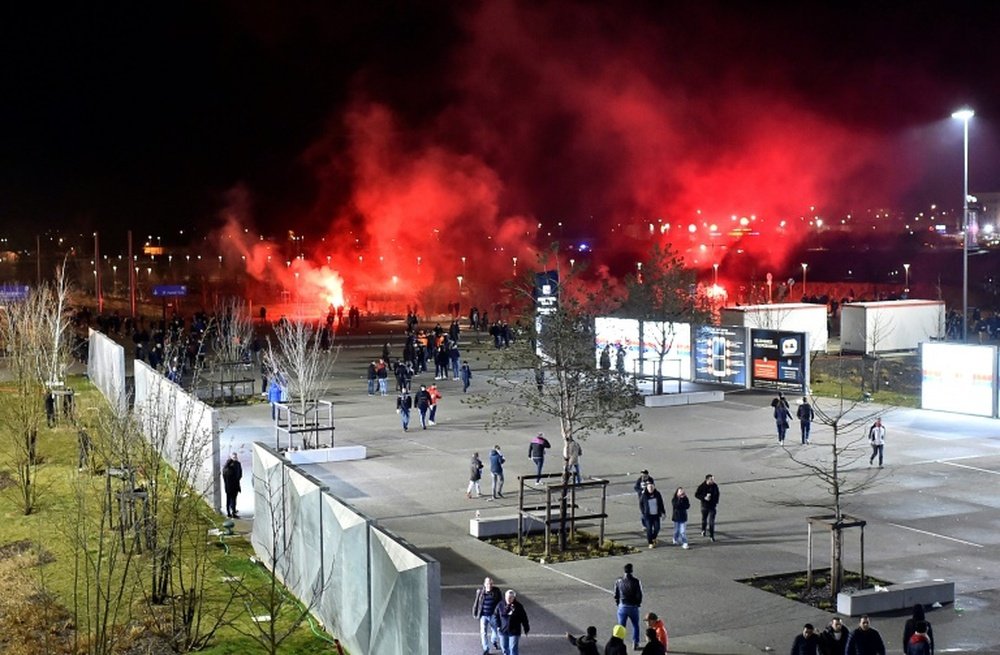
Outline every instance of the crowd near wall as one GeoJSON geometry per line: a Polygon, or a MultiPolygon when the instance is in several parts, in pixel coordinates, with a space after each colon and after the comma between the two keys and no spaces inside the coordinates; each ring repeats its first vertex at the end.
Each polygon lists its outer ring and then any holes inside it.
{"type": "Polygon", "coordinates": [[[124,348],[100,332],[89,329],[87,373],[90,380],[104,396],[113,410],[121,417],[127,411],[127,398],[124,348]]]}
{"type": "Polygon", "coordinates": [[[352,653],[387,655],[439,655],[441,651],[440,604],[440,565],[333,495],[325,487],[260,442],[253,446],[253,487],[255,503],[252,543],[256,555],[352,653]]]}

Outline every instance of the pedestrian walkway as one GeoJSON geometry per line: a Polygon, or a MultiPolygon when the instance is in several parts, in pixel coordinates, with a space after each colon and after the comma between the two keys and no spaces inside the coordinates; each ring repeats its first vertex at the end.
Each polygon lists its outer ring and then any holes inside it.
{"type": "MultiPolygon", "coordinates": [[[[732,393],[714,405],[639,409],[646,429],[623,438],[595,436],[583,443],[582,474],[609,479],[608,537],[640,549],[635,555],[551,565],[533,563],[468,536],[470,518],[514,513],[516,493],[494,502],[465,498],[469,457],[477,450],[484,459],[495,442],[506,454],[507,490],[516,488],[516,475],[534,475],[527,453],[528,440],[542,430],[554,444],[544,469],[551,473],[558,465],[558,424],[523,416],[496,433],[484,431],[488,410],[462,403],[460,381],[439,382],[443,396],[435,427],[403,433],[395,412],[394,397],[367,396],[365,368],[380,340],[372,339],[370,350],[360,347],[341,352],[333,385],[338,445],[364,444],[368,449],[367,460],[308,466],[307,470],[341,497],[441,562],[443,654],[458,655],[481,652],[477,623],[470,614],[475,590],[488,573],[502,589],[515,588],[529,615],[533,631],[520,643],[523,655],[575,652],[564,633],[581,634],[587,625],[597,625],[601,644],[607,639],[616,614],[610,588],[628,560],[645,587],[643,610],[657,612],[669,628],[671,653],[745,654],[787,650],[804,622],[824,627],[832,615],[734,581],[751,576],[805,570],[806,517],[823,511],[795,505],[826,500],[813,478],[776,445],[768,394],[732,393]],[[649,469],[665,499],[680,485],[692,492],[707,473],[713,473],[721,488],[715,544],[699,535],[697,501],[692,504],[688,551],[664,544],[647,550],[633,485],[641,468],[649,469]]],[[[865,572],[896,582],[936,578],[956,581],[957,605],[929,612],[939,651],[1000,653],[1000,636],[993,622],[1000,609],[1000,508],[996,491],[1000,478],[1000,421],[913,410],[886,412],[886,464],[873,487],[844,501],[849,514],[867,519],[865,572]]],[[[267,405],[225,410],[223,452],[241,450],[241,444],[254,439],[272,442],[267,405]]],[[[487,352],[462,346],[475,374],[470,393],[486,390],[487,352]]],[[[787,441],[790,451],[804,456],[830,447],[830,429],[815,423],[810,446],[787,441]]],[[[893,653],[897,652],[905,616],[873,618],[893,653]]],[[[851,570],[859,566],[856,541],[849,540],[845,563],[851,570]]],[[[867,468],[867,443],[862,441],[853,467],[867,468]]],[[[241,515],[251,516],[252,493],[241,494],[241,515]]],[[[827,546],[820,536],[815,552],[821,561],[827,546]]],[[[434,376],[414,378],[417,385],[434,376]]]]}

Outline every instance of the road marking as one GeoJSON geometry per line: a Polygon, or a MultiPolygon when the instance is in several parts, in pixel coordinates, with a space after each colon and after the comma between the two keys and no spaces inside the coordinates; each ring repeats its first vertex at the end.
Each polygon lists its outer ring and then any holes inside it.
{"type": "Polygon", "coordinates": [[[890,522],[889,525],[902,529],[911,531],[934,537],[952,541],[966,545],[982,548],[985,546],[984,545],[955,538],[940,534],[922,530],[915,528],[890,522]]]}
{"type": "Polygon", "coordinates": [[[948,461],[943,461],[940,463],[953,466],[972,470],[996,475],[1000,475],[1000,472],[994,470],[986,469],[978,467],[971,466],[948,461]]]}
{"type": "Polygon", "coordinates": [[[554,568],[548,565],[542,565],[543,568],[558,574],[596,589],[602,591],[611,595],[613,592],[606,588],[595,584],[554,568]]]}

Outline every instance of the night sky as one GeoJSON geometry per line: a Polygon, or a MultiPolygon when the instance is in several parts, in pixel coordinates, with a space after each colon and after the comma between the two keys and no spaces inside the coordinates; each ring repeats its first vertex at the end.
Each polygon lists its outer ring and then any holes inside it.
{"type": "Polygon", "coordinates": [[[1000,73],[993,30],[1000,21],[1000,3],[921,3],[503,2],[316,2],[27,3],[7,3],[0,15],[3,92],[0,102],[0,213],[4,232],[31,235],[41,226],[168,234],[180,227],[219,230],[226,222],[268,235],[293,227],[338,237],[350,232],[381,251],[415,226],[439,227],[446,241],[479,242],[486,233],[509,248],[537,222],[561,222],[567,236],[601,238],[609,225],[638,218],[686,221],[700,209],[705,216],[797,216],[813,207],[826,214],[886,207],[917,211],[933,202],[958,206],[961,200],[961,125],[948,116],[964,103],[972,106],[971,191],[1000,189],[1000,154],[995,126],[1000,112],[1000,73]]]}

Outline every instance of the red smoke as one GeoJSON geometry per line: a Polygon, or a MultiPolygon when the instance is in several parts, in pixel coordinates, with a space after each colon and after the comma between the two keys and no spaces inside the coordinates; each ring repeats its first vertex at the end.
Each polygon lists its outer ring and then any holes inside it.
{"type": "Polygon", "coordinates": [[[710,273],[717,262],[723,279],[773,270],[778,278],[799,266],[787,259],[816,228],[816,215],[832,225],[842,211],[866,209],[873,200],[896,197],[907,171],[887,159],[884,139],[829,119],[795,90],[779,67],[767,72],[743,70],[740,55],[714,59],[705,47],[688,52],[684,24],[654,24],[622,15],[616,6],[542,3],[484,2],[463,21],[464,37],[440,72],[451,99],[429,118],[408,116],[406,109],[373,100],[361,74],[354,103],[331,120],[330,129],[302,158],[315,172],[319,192],[308,220],[329,227],[322,241],[301,244],[303,259],[268,258],[268,245],[246,237],[244,217],[232,216],[225,232],[255,277],[275,279],[311,301],[399,311],[406,304],[437,312],[460,297],[464,309],[501,300],[501,282],[534,267],[535,253],[557,238],[565,246],[585,241],[590,248],[563,256],[591,260],[591,269],[617,277],[632,272],[654,239],[672,243],[690,264],[710,273]]]}

